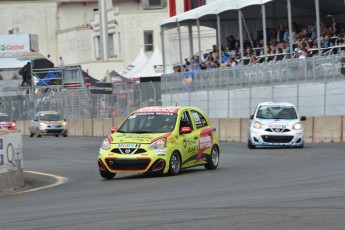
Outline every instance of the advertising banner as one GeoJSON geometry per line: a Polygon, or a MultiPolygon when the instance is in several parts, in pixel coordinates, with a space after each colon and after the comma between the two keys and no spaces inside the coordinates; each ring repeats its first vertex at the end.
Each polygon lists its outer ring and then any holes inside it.
{"type": "Polygon", "coordinates": [[[191,90],[193,89],[194,73],[195,72],[184,72],[183,75],[183,87],[182,85],[183,90],[191,90]]]}
{"type": "Polygon", "coordinates": [[[22,80],[1,80],[0,83],[0,97],[7,96],[11,96],[26,95],[27,91],[27,88],[21,87],[22,80]]]}
{"type": "Polygon", "coordinates": [[[97,82],[93,85],[89,86],[91,94],[112,94],[113,89],[112,84],[113,83],[97,82]]]}
{"type": "Polygon", "coordinates": [[[17,131],[19,132],[0,132],[0,171],[23,169],[23,162],[22,141],[22,137],[21,132],[17,131]]]}
{"type": "Polygon", "coordinates": [[[30,38],[29,34],[8,34],[6,35],[0,35],[0,58],[9,58],[20,55],[21,53],[30,51],[30,38]]]}

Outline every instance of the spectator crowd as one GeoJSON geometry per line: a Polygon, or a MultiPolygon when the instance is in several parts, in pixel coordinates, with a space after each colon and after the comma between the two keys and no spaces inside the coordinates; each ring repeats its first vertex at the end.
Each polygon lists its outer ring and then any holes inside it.
{"type": "Polygon", "coordinates": [[[244,49],[243,56],[241,58],[240,45],[240,41],[235,39],[234,35],[226,36],[224,45],[221,48],[221,57],[219,57],[219,50],[217,45],[213,45],[212,50],[204,54],[202,58],[198,56],[194,56],[189,59],[185,58],[185,63],[173,67],[173,72],[192,72],[200,70],[207,70],[219,68],[229,68],[234,67],[243,61],[244,65],[250,65],[265,62],[280,61],[290,59],[303,59],[319,55],[318,48],[318,42],[320,39],[321,49],[321,55],[325,55],[327,52],[331,52],[331,48],[335,46],[340,47],[341,51],[345,52],[345,23],[338,22],[335,17],[329,17],[327,22],[322,20],[320,24],[320,38],[317,37],[317,32],[315,19],[311,25],[305,25],[294,23],[292,27],[291,42],[287,23],[280,24],[276,29],[266,29],[267,45],[267,55],[264,57],[264,42],[263,31],[257,31],[255,37],[252,33],[249,38],[243,42],[244,49]],[[293,52],[290,52],[290,42],[293,44],[293,52]]]}

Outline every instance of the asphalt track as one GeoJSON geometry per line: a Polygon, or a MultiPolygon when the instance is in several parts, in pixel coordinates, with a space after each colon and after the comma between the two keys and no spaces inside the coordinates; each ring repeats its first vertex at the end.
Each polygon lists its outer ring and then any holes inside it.
{"type": "Polygon", "coordinates": [[[277,149],[277,148],[249,150],[244,143],[221,143],[221,156],[219,168],[214,171],[208,171],[201,167],[184,170],[176,177],[151,177],[139,175],[119,174],[112,180],[102,180],[97,171],[97,152],[103,138],[79,137],[58,138],[52,137],[35,138],[23,137],[25,178],[26,186],[25,190],[14,193],[0,195],[0,230],[15,229],[27,230],[68,229],[78,230],[97,229],[196,229],[221,229],[296,230],[303,229],[322,230],[345,229],[345,143],[306,144],[304,149],[277,149]]]}

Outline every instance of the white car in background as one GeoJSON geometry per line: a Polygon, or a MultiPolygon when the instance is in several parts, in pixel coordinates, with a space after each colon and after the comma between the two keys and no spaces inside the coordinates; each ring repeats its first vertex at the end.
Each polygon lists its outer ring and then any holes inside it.
{"type": "Polygon", "coordinates": [[[250,118],[248,136],[248,148],[254,149],[258,146],[271,146],[294,147],[304,148],[304,130],[301,122],[306,120],[305,116],[300,117],[294,105],[290,103],[282,102],[263,102],[258,104],[253,114],[250,118]]]}

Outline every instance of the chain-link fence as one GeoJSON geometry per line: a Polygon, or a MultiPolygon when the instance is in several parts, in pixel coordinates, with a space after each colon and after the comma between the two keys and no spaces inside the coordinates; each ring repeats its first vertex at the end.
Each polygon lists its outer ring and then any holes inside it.
{"type": "MultiPolygon", "coordinates": [[[[67,68],[62,72],[63,82],[61,86],[39,87],[33,90],[19,87],[10,87],[15,93],[8,96],[1,92],[0,112],[8,113],[14,120],[30,120],[37,111],[50,110],[58,111],[65,119],[78,118],[94,118],[123,117],[133,110],[142,106],[177,105],[196,106],[204,110],[209,116],[218,118],[227,117],[247,117],[257,102],[265,100],[273,100],[288,101],[295,104],[308,115],[320,115],[345,114],[345,97],[344,76],[341,72],[342,65],[341,60],[345,56],[337,55],[311,58],[301,61],[296,60],[241,66],[229,69],[223,68],[210,71],[199,71],[192,73],[181,73],[162,76],[160,81],[155,81],[123,83],[113,83],[111,94],[92,94],[90,88],[85,87],[80,68],[67,68]]],[[[12,80],[19,82],[15,83],[20,85],[21,80],[12,80]]],[[[5,86],[0,89],[6,91],[5,86]]]]}
{"type": "Polygon", "coordinates": [[[78,118],[106,118],[119,116],[121,117],[125,116],[134,109],[145,106],[156,106],[161,105],[161,99],[160,82],[149,82],[145,83],[140,83],[112,84],[113,87],[112,94],[92,94],[90,88],[83,87],[70,89],[53,88],[45,88],[45,92],[40,88],[41,92],[37,93],[27,90],[27,94],[22,92],[15,96],[1,96],[0,112],[7,113],[13,120],[28,120],[32,119],[35,113],[39,111],[45,111],[49,110],[58,111],[65,119],[78,118]]]}

